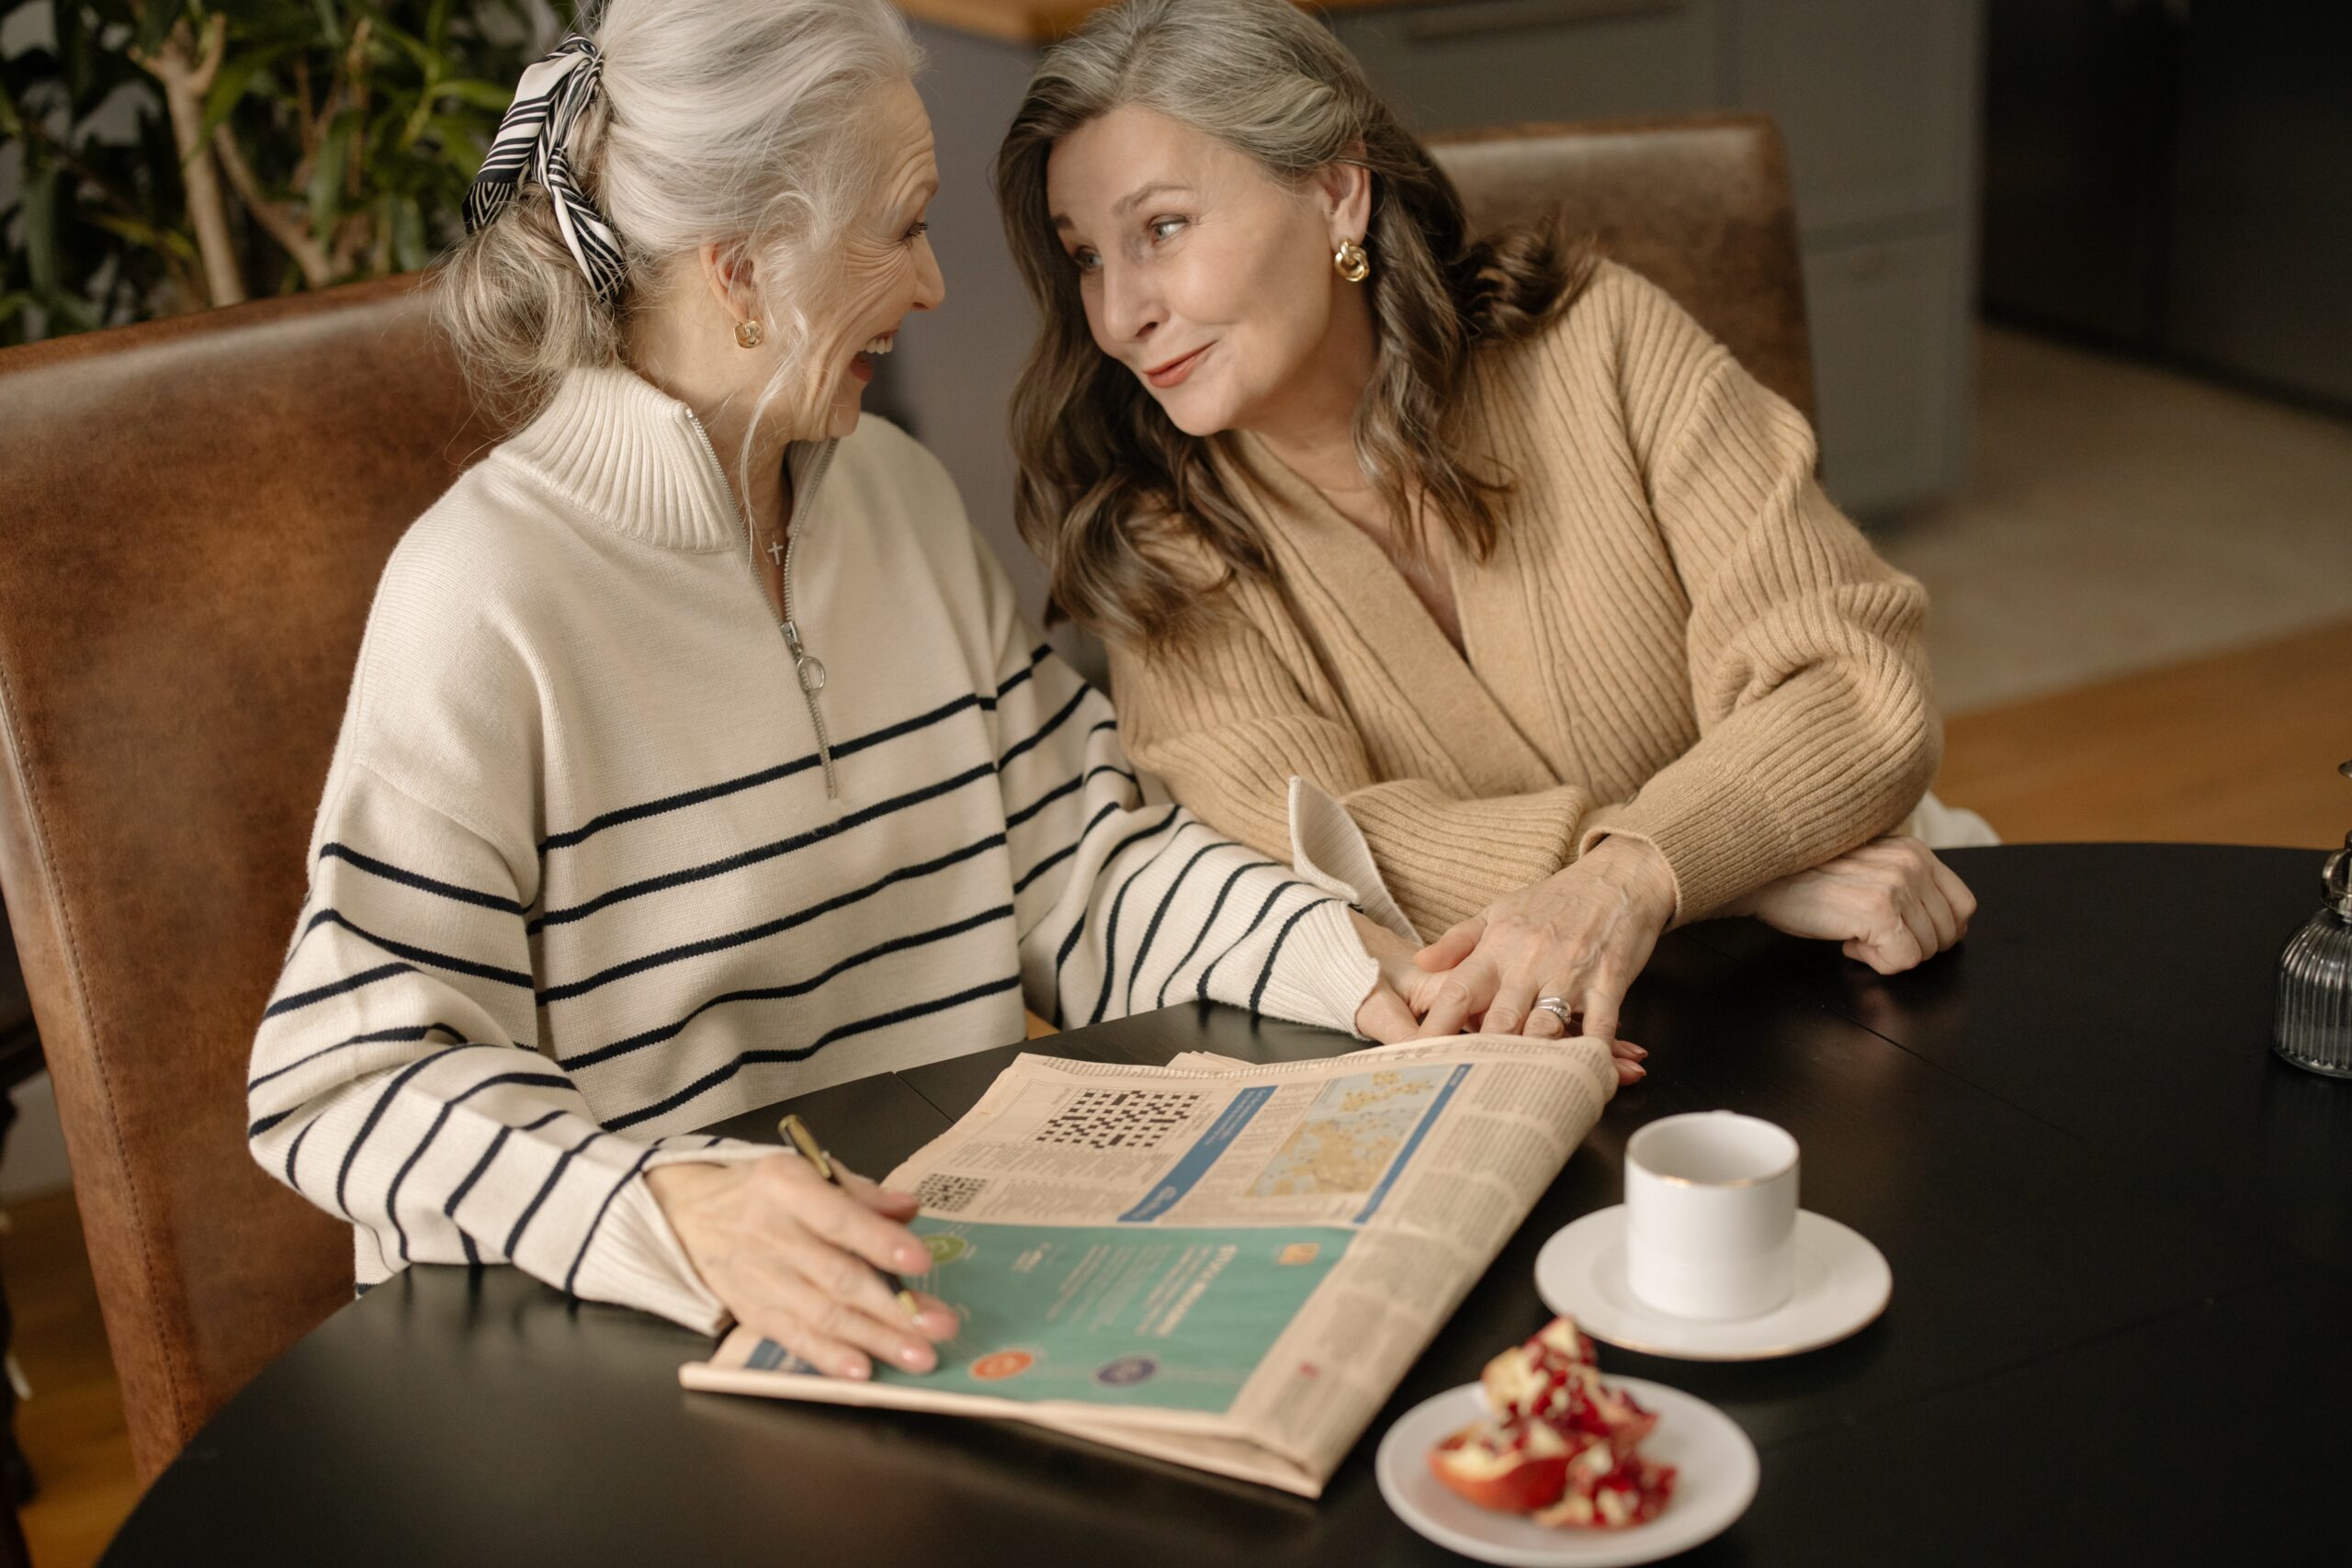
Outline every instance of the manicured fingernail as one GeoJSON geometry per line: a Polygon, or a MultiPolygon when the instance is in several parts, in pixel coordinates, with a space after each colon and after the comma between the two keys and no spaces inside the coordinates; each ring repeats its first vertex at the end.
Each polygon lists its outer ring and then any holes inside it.
{"type": "Polygon", "coordinates": [[[1646,1076],[1646,1069],[1637,1064],[1631,1066],[1631,1073],[1634,1078],[1638,1079],[1646,1076]]]}
{"type": "Polygon", "coordinates": [[[910,1345],[900,1348],[899,1355],[899,1361],[910,1370],[921,1371],[926,1370],[931,1361],[930,1353],[922,1348],[910,1345]]]}
{"type": "Polygon", "coordinates": [[[870,1378],[870,1369],[865,1361],[860,1359],[847,1363],[843,1368],[842,1375],[853,1380],[865,1380],[870,1378]]]}
{"type": "Polygon", "coordinates": [[[1645,1059],[1649,1053],[1645,1049],[1633,1044],[1630,1048],[1637,1060],[1645,1059]]]}

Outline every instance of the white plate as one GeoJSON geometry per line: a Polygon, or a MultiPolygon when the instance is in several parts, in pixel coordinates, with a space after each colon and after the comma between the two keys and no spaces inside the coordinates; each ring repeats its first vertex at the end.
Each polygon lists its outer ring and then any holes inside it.
{"type": "Polygon", "coordinates": [[[1799,1212],[1796,1222],[1796,1286],[1790,1300],[1771,1312],[1743,1319],[1715,1322],[1691,1320],[1659,1312],[1635,1298],[1628,1286],[1623,1240],[1626,1212],[1621,1204],[1586,1216],[1555,1233],[1539,1252],[1534,1277],[1540,1296],[1555,1312],[1573,1316],[1581,1329],[1602,1342],[1661,1357],[1721,1361],[1765,1359],[1795,1354],[1843,1339],[1881,1315],[1891,1296],[1892,1274],[1884,1258],[1871,1243],[1848,1226],[1810,1212],[1799,1212]]]}
{"type": "Polygon", "coordinates": [[[1742,1515],[1755,1495],[1760,1472],[1757,1450],[1743,1430],[1717,1408],[1679,1391],[1641,1379],[1606,1378],[1659,1417],[1657,1427],[1641,1446],[1641,1454],[1678,1469],[1674,1494],[1657,1519],[1617,1530],[1547,1528],[1522,1517],[1479,1508],[1444,1487],[1430,1471],[1427,1455],[1443,1437],[1488,1416],[1479,1384],[1464,1384],[1422,1403],[1391,1426],[1377,1450],[1375,1471],[1380,1491],[1394,1511],[1417,1532],[1449,1551],[1509,1568],[1602,1568],[1651,1562],[1690,1549],[1721,1533],[1742,1515]]]}

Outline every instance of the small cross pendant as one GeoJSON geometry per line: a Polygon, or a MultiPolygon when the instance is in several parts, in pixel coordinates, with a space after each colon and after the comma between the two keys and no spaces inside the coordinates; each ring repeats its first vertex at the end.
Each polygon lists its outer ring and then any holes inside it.
{"type": "Polygon", "coordinates": [[[773,563],[781,566],[786,547],[781,542],[772,542],[766,552],[770,557],[773,563]]]}

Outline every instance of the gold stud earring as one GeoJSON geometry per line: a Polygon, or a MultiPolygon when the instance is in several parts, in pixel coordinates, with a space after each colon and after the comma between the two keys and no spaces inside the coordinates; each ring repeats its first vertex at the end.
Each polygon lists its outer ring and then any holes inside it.
{"type": "Polygon", "coordinates": [[[1369,276],[1371,269],[1370,258],[1365,249],[1354,241],[1341,241],[1334,255],[1333,262],[1336,272],[1344,279],[1351,283],[1361,283],[1369,276]]]}
{"type": "Polygon", "coordinates": [[[758,348],[764,340],[764,325],[759,319],[752,319],[738,323],[735,328],[735,337],[739,346],[746,350],[758,348]]]}

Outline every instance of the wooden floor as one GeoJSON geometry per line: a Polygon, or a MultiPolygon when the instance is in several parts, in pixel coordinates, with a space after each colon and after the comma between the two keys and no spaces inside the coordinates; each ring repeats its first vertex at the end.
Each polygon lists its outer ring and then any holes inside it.
{"type": "MultiPolygon", "coordinates": [[[[1951,803],[1981,810],[2009,841],[2122,840],[2334,845],[2352,825],[2352,784],[2335,775],[2335,764],[2352,757],[2352,622],[2277,642],[1953,719],[1937,791],[1951,803]]],[[[19,1435],[43,1488],[22,1517],[38,1568],[76,1568],[93,1562],[135,1497],[122,1419],[70,1194],[12,1204],[13,1233],[5,1239],[7,1284],[18,1314],[17,1357],[37,1394],[19,1413],[19,1435]]]]}
{"type": "Polygon", "coordinates": [[[2340,846],[2352,825],[2352,785],[2335,769],[2352,755],[2352,621],[2271,643],[2131,675],[1953,719],[1947,726],[1946,759],[1935,789],[1942,799],[1983,813],[2007,841],[2127,840],[2340,846]]]}
{"type": "Polygon", "coordinates": [[[12,1201],[7,1208],[10,1230],[0,1241],[10,1303],[17,1315],[15,1354],[34,1395],[18,1408],[17,1433],[40,1484],[40,1494],[19,1515],[36,1568],[77,1568],[94,1562],[136,1498],[127,1433],[72,1193],[66,1192],[12,1201]]]}

